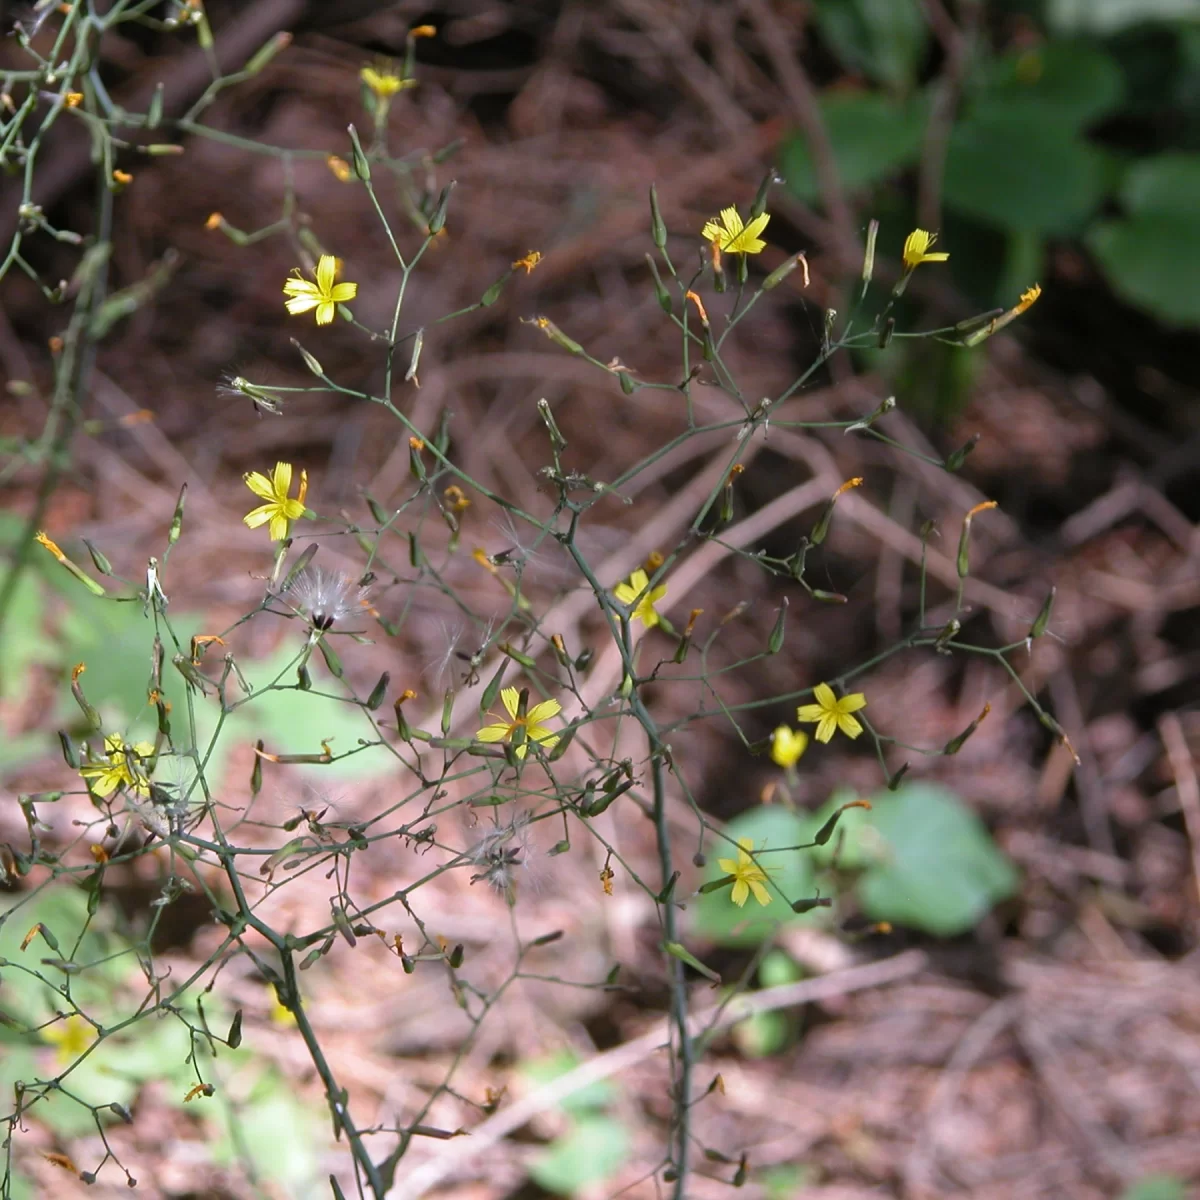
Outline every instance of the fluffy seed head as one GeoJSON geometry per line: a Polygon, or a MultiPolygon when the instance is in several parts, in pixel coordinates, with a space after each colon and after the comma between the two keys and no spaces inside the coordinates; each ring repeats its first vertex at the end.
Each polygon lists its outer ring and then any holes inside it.
{"type": "Polygon", "coordinates": [[[325,631],[352,614],[359,612],[366,600],[369,588],[357,585],[356,581],[338,571],[327,570],[319,566],[308,566],[301,571],[289,589],[289,596],[296,609],[306,616],[314,629],[325,631]]]}

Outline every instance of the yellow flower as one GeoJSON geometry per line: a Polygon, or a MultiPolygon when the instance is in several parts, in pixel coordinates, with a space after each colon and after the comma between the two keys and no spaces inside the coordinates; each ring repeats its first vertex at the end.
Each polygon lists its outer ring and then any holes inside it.
{"type": "Polygon", "coordinates": [[[291,463],[277,462],[270,478],[256,471],[244,474],[244,481],[253,493],[268,502],[245,515],[243,521],[250,528],[256,528],[269,521],[269,533],[272,541],[283,541],[288,535],[291,522],[303,516],[306,510],[305,501],[307,490],[307,472],[302,469],[297,499],[289,498],[293,469],[291,463]]]}
{"type": "Polygon", "coordinates": [[[334,176],[341,182],[347,182],[354,176],[350,164],[338,156],[331,154],[326,157],[326,165],[334,176]]]}
{"type": "Polygon", "coordinates": [[[793,767],[807,749],[808,737],[803,731],[793,731],[786,725],[781,725],[772,733],[771,758],[779,766],[786,768],[793,767]]]}
{"type": "Polygon", "coordinates": [[[79,771],[93,793],[102,798],[107,797],[124,785],[140,796],[147,797],[151,794],[148,778],[140,763],[154,754],[153,744],[145,742],[126,745],[120,734],[115,733],[104,736],[104,759],[84,764],[79,771]]]}
{"type": "Polygon", "coordinates": [[[943,252],[929,253],[930,247],[936,242],[937,234],[916,228],[905,240],[903,251],[903,265],[909,273],[924,262],[938,262],[948,260],[949,254],[943,252]]]}
{"type": "Polygon", "coordinates": [[[539,251],[531,250],[522,258],[512,263],[511,267],[514,271],[521,268],[525,269],[527,274],[531,274],[542,260],[543,256],[539,251]]]}
{"type": "Polygon", "coordinates": [[[815,736],[821,743],[828,743],[838,728],[852,739],[857,738],[863,731],[862,725],[850,714],[865,707],[867,702],[864,693],[854,693],[838,699],[828,683],[821,683],[814,688],[815,704],[803,705],[797,709],[798,721],[818,723],[815,736]]]}
{"type": "Polygon", "coordinates": [[[740,838],[738,842],[738,859],[718,858],[718,865],[721,870],[734,877],[734,881],[731,892],[731,900],[739,908],[743,906],[751,891],[760,906],[768,906],[771,901],[770,893],[764,885],[768,877],[766,870],[757,864],[750,853],[753,849],[753,840],[748,838],[740,838]]]}
{"type": "Polygon", "coordinates": [[[769,214],[763,212],[745,227],[735,207],[729,207],[722,210],[719,221],[711,219],[704,227],[701,235],[726,253],[757,254],[765,248],[766,243],[758,237],[769,221],[769,214]]]}
{"type": "Polygon", "coordinates": [[[360,72],[360,79],[379,99],[389,99],[400,91],[416,85],[416,79],[406,79],[382,66],[378,70],[371,67],[363,67],[360,72]]]}
{"type": "Polygon", "coordinates": [[[269,1013],[269,1018],[272,1023],[282,1028],[292,1027],[297,1024],[295,1014],[283,1004],[275,995],[269,1013]]]}
{"type": "Polygon", "coordinates": [[[647,629],[652,628],[660,623],[660,617],[654,606],[656,602],[666,595],[667,587],[664,583],[649,591],[649,579],[645,570],[639,568],[632,573],[628,582],[622,582],[613,589],[613,594],[618,601],[626,605],[637,604],[631,615],[633,620],[641,620],[647,629]]]}
{"type": "Polygon", "coordinates": [[[1029,308],[1039,299],[1042,291],[1040,285],[1035,283],[1034,285],[1022,293],[1019,302],[1013,311],[1015,315],[1025,312],[1029,308]]]}
{"type": "Polygon", "coordinates": [[[80,1015],[72,1015],[64,1021],[49,1026],[41,1031],[44,1040],[57,1048],[56,1059],[60,1064],[69,1064],[79,1058],[93,1043],[95,1034],[94,1027],[80,1015]]]}
{"type": "Polygon", "coordinates": [[[535,743],[549,750],[560,740],[544,722],[561,711],[561,704],[555,699],[545,700],[528,710],[524,716],[519,715],[520,694],[516,688],[509,687],[501,690],[501,700],[510,720],[482,727],[475,736],[479,742],[489,743],[511,741],[514,734],[520,728],[524,728],[525,740],[514,749],[517,759],[523,759],[526,755],[529,743],[535,743]]]}
{"type": "Polygon", "coordinates": [[[318,325],[326,325],[332,322],[338,304],[353,299],[357,292],[357,283],[334,283],[341,265],[339,260],[331,255],[321,255],[315,271],[315,283],[299,277],[298,268],[293,269],[294,278],[290,278],[285,282],[283,290],[288,299],[285,303],[288,312],[292,315],[299,315],[316,308],[316,321],[318,325]]]}

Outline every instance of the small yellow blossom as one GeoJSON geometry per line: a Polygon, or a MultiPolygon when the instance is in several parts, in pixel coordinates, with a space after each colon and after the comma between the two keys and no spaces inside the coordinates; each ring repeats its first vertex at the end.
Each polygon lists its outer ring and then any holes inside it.
{"type": "Polygon", "coordinates": [[[520,694],[516,688],[508,687],[501,690],[501,700],[510,720],[482,727],[476,734],[477,740],[484,743],[511,742],[514,733],[520,728],[524,728],[525,740],[513,749],[517,759],[523,759],[526,755],[529,743],[535,743],[549,750],[560,740],[544,722],[561,711],[561,704],[555,699],[545,700],[528,710],[524,716],[519,715],[520,694]]]}
{"type": "Polygon", "coordinates": [[[250,528],[256,528],[270,521],[269,533],[272,541],[282,541],[288,536],[291,522],[303,516],[306,510],[305,501],[307,490],[307,471],[301,470],[298,497],[293,499],[289,497],[293,468],[291,463],[277,462],[270,478],[259,472],[249,472],[244,475],[244,481],[253,493],[268,502],[244,516],[243,521],[250,528]]]}
{"type": "Polygon", "coordinates": [[[134,177],[132,173],[127,172],[120,169],[114,169],[112,175],[114,183],[124,186],[126,186],[132,182],[134,177]]]}
{"type": "Polygon", "coordinates": [[[1015,307],[1014,311],[1014,315],[1023,313],[1035,303],[1040,297],[1042,290],[1039,284],[1035,284],[1022,293],[1019,302],[1015,307]]]}
{"type": "Polygon", "coordinates": [[[426,38],[431,38],[436,36],[437,30],[435,26],[430,24],[422,24],[411,29],[407,35],[409,39],[426,38]]]}
{"type": "Polygon", "coordinates": [[[84,93],[73,91],[67,93],[64,97],[64,106],[70,108],[75,108],[82,104],[84,100],[84,93]]]}
{"type": "Polygon", "coordinates": [[[854,740],[863,732],[862,724],[850,714],[865,707],[867,702],[864,693],[853,693],[838,699],[828,683],[820,683],[814,689],[815,704],[803,705],[797,709],[798,720],[805,723],[814,722],[818,724],[814,735],[821,743],[828,743],[838,729],[854,740]]]}
{"type": "Polygon", "coordinates": [[[631,615],[633,620],[641,620],[648,630],[659,624],[661,619],[655,608],[655,603],[667,594],[667,587],[664,583],[649,591],[649,578],[645,570],[639,569],[632,573],[628,582],[619,583],[613,590],[614,597],[623,605],[636,605],[631,615]]]}
{"type": "Polygon", "coordinates": [[[314,273],[315,283],[299,277],[299,268],[293,268],[293,277],[285,282],[283,290],[287,298],[285,305],[290,315],[299,315],[316,308],[316,321],[318,325],[326,325],[332,322],[338,304],[353,299],[357,293],[357,283],[335,283],[336,278],[341,266],[340,260],[331,255],[321,255],[314,273]]]}
{"type": "Polygon", "coordinates": [[[224,222],[223,216],[219,211],[214,211],[209,215],[204,224],[204,228],[209,231],[215,230],[221,227],[224,222]]]}
{"type": "Polygon", "coordinates": [[[532,273],[541,261],[543,257],[541,253],[535,250],[531,250],[522,258],[512,263],[511,267],[514,271],[522,268],[526,270],[527,275],[532,273]]]}
{"type": "Polygon", "coordinates": [[[470,506],[471,502],[459,486],[451,485],[444,489],[443,496],[450,511],[456,514],[463,512],[470,506]]]}
{"type": "Polygon", "coordinates": [[[154,746],[146,741],[126,746],[120,734],[115,733],[104,736],[104,758],[98,761],[85,763],[78,772],[88,783],[90,789],[97,797],[105,798],[124,785],[140,796],[146,797],[150,795],[150,783],[141,765],[142,760],[152,757],[154,746]]]}
{"type": "Polygon", "coordinates": [[[773,731],[771,745],[771,758],[778,765],[785,768],[792,768],[805,751],[808,744],[808,736],[802,731],[792,731],[788,725],[781,725],[773,731]]]}
{"type": "Polygon", "coordinates": [[[416,86],[416,79],[406,79],[382,66],[378,69],[370,67],[363,67],[360,72],[360,80],[380,99],[389,99],[399,91],[416,86]]]}
{"type": "Polygon", "coordinates": [[[334,176],[341,182],[347,182],[353,177],[353,170],[348,162],[336,155],[331,154],[326,157],[326,165],[334,176]]]}
{"type": "Polygon", "coordinates": [[[743,906],[751,892],[759,904],[764,907],[770,905],[771,897],[768,889],[764,886],[768,878],[767,871],[752,858],[753,840],[748,838],[740,838],[738,842],[738,859],[718,858],[718,865],[721,870],[734,877],[734,881],[731,892],[731,900],[739,908],[743,906]]]}
{"type": "Polygon", "coordinates": [[[274,998],[268,1015],[271,1022],[277,1026],[283,1028],[293,1027],[297,1024],[294,1012],[285,1006],[276,995],[274,998]]]}
{"type": "Polygon", "coordinates": [[[757,254],[765,248],[766,244],[759,236],[769,221],[769,214],[764,212],[744,226],[736,208],[728,207],[721,211],[720,220],[711,220],[706,223],[701,235],[726,253],[747,254],[757,254]]]}
{"type": "Polygon", "coordinates": [[[90,1047],[95,1039],[95,1029],[87,1020],[76,1014],[45,1028],[41,1031],[44,1041],[56,1047],[56,1059],[60,1064],[71,1064],[90,1047]]]}
{"type": "Polygon", "coordinates": [[[58,545],[43,531],[38,531],[35,536],[35,540],[46,549],[60,562],[66,561],[66,556],[58,545]]]}
{"type": "Polygon", "coordinates": [[[905,270],[910,272],[923,263],[947,261],[950,254],[943,252],[930,253],[930,249],[936,241],[937,234],[916,228],[905,240],[902,257],[905,270]]]}

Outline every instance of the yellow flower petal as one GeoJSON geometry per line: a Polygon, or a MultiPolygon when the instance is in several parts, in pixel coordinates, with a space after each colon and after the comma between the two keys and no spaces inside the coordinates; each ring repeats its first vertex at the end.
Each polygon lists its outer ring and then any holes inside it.
{"type": "Polygon", "coordinates": [[[274,500],[274,494],[271,481],[266,476],[259,472],[248,472],[243,477],[244,481],[253,493],[263,499],[274,500]]]}
{"type": "Polygon", "coordinates": [[[860,722],[852,716],[842,713],[836,720],[837,727],[850,738],[854,739],[861,735],[863,728],[860,722]]]}
{"type": "Polygon", "coordinates": [[[514,720],[518,718],[520,694],[517,688],[513,687],[507,687],[501,690],[501,699],[505,709],[514,720]]]}
{"type": "Polygon", "coordinates": [[[324,296],[328,296],[335,282],[339,263],[334,256],[328,254],[320,256],[314,273],[317,287],[324,296]]]}
{"type": "Polygon", "coordinates": [[[511,731],[511,726],[503,724],[495,724],[481,728],[475,735],[476,740],[487,743],[504,741],[511,731]]]}
{"type": "Polygon", "coordinates": [[[274,511],[274,505],[265,505],[257,508],[246,514],[243,518],[244,523],[251,529],[257,528],[265,523],[271,518],[274,511]]]}
{"type": "Polygon", "coordinates": [[[561,710],[561,704],[555,699],[549,699],[536,704],[527,714],[527,723],[531,726],[539,725],[549,718],[558,714],[561,710]]]}

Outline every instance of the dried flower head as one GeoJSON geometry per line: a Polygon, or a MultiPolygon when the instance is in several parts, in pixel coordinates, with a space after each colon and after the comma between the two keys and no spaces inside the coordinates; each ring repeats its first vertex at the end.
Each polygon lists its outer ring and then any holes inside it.
{"type": "Polygon", "coordinates": [[[358,584],[355,580],[339,571],[329,570],[319,566],[308,566],[301,571],[288,589],[288,595],[295,608],[307,618],[314,629],[324,631],[353,614],[360,612],[367,599],[369,588],[358,584]]]}
{"type": "Polygon", "coordinates": [[[505,824],[492,827],[466,851],[466,859],[477,869],[470,879],[472,883],[485,882],[506,896],[511,904],[514,896],[518,873],[528,878],[532,846],[529,815],[525,813],[518,813],[505,824]]]}

